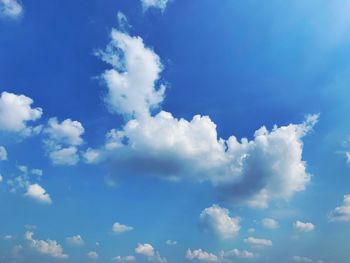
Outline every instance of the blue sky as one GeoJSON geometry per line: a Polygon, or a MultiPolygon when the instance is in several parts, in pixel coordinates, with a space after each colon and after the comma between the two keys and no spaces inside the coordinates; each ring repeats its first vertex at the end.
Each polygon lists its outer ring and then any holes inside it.
{"type": "Polygon", "coordinates": [[[349,172],[350,158],[350,93],[349,84],[350,34],[349,1],[312,1],[156,0],[50,1],[0,0],[0,262],[173,262],[282,262],[347,263],[349,258],[350,210],[349,172]]]}

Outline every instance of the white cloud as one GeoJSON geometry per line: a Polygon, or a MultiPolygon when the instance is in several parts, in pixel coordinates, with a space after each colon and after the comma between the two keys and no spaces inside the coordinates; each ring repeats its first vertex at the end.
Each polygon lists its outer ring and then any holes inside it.
{"type": "Polygon", "coordinates": [[[293,261],[295,262],[308,263],[312,263],[313,261],[313,260],[307,257],[293,256],[293,261]]]}
{"type": "Polygon", "coordinates": [[[57,118],[50,118],[48,122],[48,127],[44,128],[44,133],[48,134],[50,140],[51,140],[58,144],[71,145],[75,146],[83,143],[83,139],[81,137],[85,130],[84,129],[82,125],[79,121],[72,121],[71,119],[67,119],[63,121],[60,123],[58,122],[57,118]]]}
{"type": "Polygon", "coordinates": [[[47,239],[49,240],[37,240],[33,238],[34,233],[28,230],[25,234],[25,238],[30,242],[30,246],[35,249],[40,253],[49,255],[53,257],[63,259],[67,259],[68,255],[64,253],[63,249],[61,245],[56,242],[58,241],[47,239]]]}
{"type": "Polygon", "coordinates": [[[112,231],[115,233],[119,233],[118,234],[126,232],[134,230],[133,229],[133,227],[129,226],[116,222],[115,222],[112,227],[112,231]]]}
{"type": "Polygon", "coordinates": [[[157,250],[156,252],[152,245],[147,243],[143,244],[141,244],[139,243],[135,249],[135,253],[142,255],[147,257],[148,260],[157,262],[162,263],[166,263],[167,261],[167,259],[161,256],[157,250]]]}
{"type": "Polygon", "coordinates": [[[350,221],[350,195],[344,195],[343,201],[343,205],[337,207],[330,213],[329,218],[332,221],[350,221]]]}
{"type": "Polygon", "coordinates": [[[0,0],[0,16],[3,16],[11,18],[17,18],[22,14],[23,10],[23,8],[21,4],[16,0],[0,0]]]}
{"type": "Polygon", "coordinates": [[[222,238],[235,238],[241,228],[240,223],[240,218],[236,217],[230,217],[229,210],[225,208],[221,208],[221,207],[217,205],[213,205],[212,207],[206,208],[201,212],[200,216],[200,220],[204,227],[208,230],[213,232],[217,235],[222,238]]]}
{"type": "Polygon", "coordinates": [[[56,150],[54,150],[48,154],[51,160],[54,165],[73,165],[77,164],[79,160],[79,156],[77,152],[78,151],[76,147],[72,146],[64,148],[63,148],[56,150]]]}
{"type": "Polygon", "coordinates": [[[121,256],[117,256],[112,259],[112,261],[124,263],[125,262],[131,262],[135,261],[135,256],[130,255],[128,256],[123,257],[121,256]]]}
{"type": "Polygon", "coordinates": [[[7,158],[7,151],[5,147],[1,146],[0,147],[0,161],[4,161],[7,160],[8,156],[7,158]]]}
{"type": "Polygon", "coordinates": [[[108,88],[108,94],[105,98],[112,112],[114,112],[129,116],[138,116],[149,115],[151,109],[158,107],[159,103],[163,101],[165,88],[163,85],[156,87],[156,82],[159,78],[162,67],[158,55],[144,45],[142,38],[138,37],[132,37],[120,31],[113,29],[111,33],[111,41],[105,51],[98,52],[98,55],[106,62],[112,66],[112,69],[106,70],[101,76],[108,88]]]}
{"type": "Polygon", "coordinates": [[[248,239],[244,239],[244,241],[247,245],[248,244],[255,246],[272,246],[272,244],[273,244],[271,240],[258,238],[250,237],[246,238],[248,239]]]}
{"type": "Polygon", "coordinates": [[[30,184],[27,188],[27,192],[25,193],[25,197],[26,196],[37,201],[41,203],[50,204],[52,203],[52,201],[49,195],[44,188],[40,186],[41,185],[34,183],[36,184],[30,184]]]}
{"type": "Polygon", "coordinates": [[[279,228],[279,224],[278,221],[274,220],[276,219],[270,218],[264,218],[262,221],[263,226],[266,228],[271,229],[275,229],[279,228]]]}
{"type": "Polygon", "coordinates": [[[218,262],[219,260],[218,256],[217,256],[214,254],[204,251],[201,249],[194,250],[188,249],[186,254],[186,258],[189,260],[194,260],[210,262],[218,262]]]}
{"type": "Polygon", "coordinates": [[[84,245],[84,241],[82,237],[79,235],[74,235],[76,236],[68,237],[67,236],[66,241],[70,244],[74,246],[80,246],[84,245]]]}
{"type": "Polygon", "coordinates": [[[252,252],[245,250],[234,249],[223,253],[224,258],[225,257],[229,257],[233,256],[239,258],[251,259],[256,257],[256,255],[252,252]]]}
{"type": "Polygon", "coordinates": [[[39,177],[41,177],[43,175],[43,171],[40,169],[33,169],[29,172],[32,172],[30,173],[39,177]]]}
{"type": "Polygon", "coordinates": [[[172,246],[177,244],[177,241],[170,240],[166,240],[165,244],[166,243],[168,245],[172,246]]]}
{"type": "Polygon", "coordinates": [[[50,118],[47,126],[43,131],[48,137],[44,142],[50,158],[53,164],[58,165],[75,165],[79,161],[78,148],[79,145],[83,144],[82,136],[85,130],[81,123],[78,121],[72,121],[71,119],[67,119],[59,123],[56,118],[50,118]]]}
{"type": "Polygon", "coordinates": [[[308,232],[313,231],[315,227],[314,224],[313,224],[309,222],[304,222],[297,220],[297,221],[293,223],[293,226],[296,230],[304,232],[308,232]]]}
{"type": "Polygon", "coordinates": [[[87,162],[94,163],[107,159],[117,164],[120,173],[141,173],[176,181],[185,179],[196,182],[210,181],[221,197],[232,202],[241,202],[253,207],[266,208],[271,200],[281,199],[285,200],[291,197],[296,193],[305,189],[311,177],[306,171],[306,162],[302,160],[303,137],[309,133],[317,122],[319,115],[310,115],[300,124],[291,124],[279,127],[274,126],[271,132],[264,126],[256,131],[252,140],[244,138],[239,141],[233,135],[226,139],[218,137],[216,125],[208,116],[195,115],[191,121],[175,118],[171,113],[164,111],[154,114],[150,113],[151,109],[157,107],[164,99],[164,89],[157,85],[162,68],[159,58],[153,51],[146,47],[140,37],[134,37],[116,30],[112,30],[112,41],[107,47],[105,52],[98,52],[99,56],[113,67],[102,74],[102,78],[106,83],[108,90],[106,100],[112,111],[120,113],[132,118],[119,130],[112,129],[107,135],[105,146],[98,149],[88,149],[84,156],[87,162]]]}
{"type": "Polygon", "coordinates": [[[91,251],[87,253],[87,255],[90,259],[95,260],[97,260],[99,256],[97,252],[93,251],[91,251]]]}
{"type": "Polygon", "coordinates": [[[27,136],[37,131],[37,128],[30,126],[28,126],[28,122],[32,122],[42,117],[42,108],[32,108],[31,106],[34,101],[30,98],[23,95],[17,95],[12,93],[6,92],[2,92],[0,96],[0,131],[13,132],[17,132],[24,136],[27,136]]]}
{"type": "Polygon", "coordinates": [[[166,7],[168,2],[170,2],[167,0],[141,0],[142,5],[145,11],[146,10],[149,8],[156,8],[160,9],[164,11],[166,7]]]}

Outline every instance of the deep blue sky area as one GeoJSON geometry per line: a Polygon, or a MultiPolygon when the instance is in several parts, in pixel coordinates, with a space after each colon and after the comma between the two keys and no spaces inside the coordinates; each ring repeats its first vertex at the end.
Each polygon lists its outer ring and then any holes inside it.
{"type": "Polygon", "coordinates": [[[349,263],[350,209],[350,121],[350,0],[279,1],[235,0],[0,0],[0,263],[25,262],[157,262],[161,263],[204,262],[286,262],[349,263]],[[166,86],[164,94],[159,95],[160,84],[166,86]],[[233,147],[230,135],[238,139],[237,145],[233,147]],[[256,130],[265,126],[267,131],[256,130]]]}

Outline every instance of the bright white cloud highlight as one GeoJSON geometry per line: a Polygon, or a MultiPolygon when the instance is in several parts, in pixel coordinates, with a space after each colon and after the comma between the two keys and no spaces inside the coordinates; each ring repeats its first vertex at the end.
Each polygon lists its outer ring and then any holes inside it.
{"type": "Polygon", "coordinates": [[[163,101],[165,88],[163,85],[156,87],[156,82],[159,78],[159,74],[163,70],[158,55],[144,45],[142,38],[138,37],[133,37],[117,30],[113,29],[111,33],[111,41],[105,51],[98,52],[99,56],[113,68],[105,71],[101,77],[105,82],[108,89],[108,94],[105,99],[110,107],[110,111],[129,116],[138,116],[149,115],[151,109],[156,108],[163,101]]]}
{"type": "Polygon", "coordinates": [[[115,222],[112,227],[112,231],[115,233],[120,234],[126,232],[132,231],[133,229],[133,227],[129,226],[116,222],[115,222]]]}
{"type": "Polygon", "coordinates": [[[167,6],[168,0],[141,0],[142,5],[145,11],[146,10],[149,8],[157,8],[162,10],[163,12],[167,6]]]}
{"type": "Polygon", "coordinates": [[[194,260],[210,262],[218,262],[219,260],[219,258],[214,254],[204,251],[201,249],[194,250],[188,249],[186,255],[186,259],[190,260],[194,260]]]}
{"type": "Polygon", "coordinates": [[[247,244],[255,246],[272,246],[272,244],[273,244],[271,240],[258,238],[251,237],[247,237],[249,238],[244,239],[244,242],[247,244]]]}
{"type": "Polygon", "coordinates": [[[30,242],[30,246],[40,253],[49,255],[53,257],[63,259],[67,259],[68,255],[64,253],[63,249],[61,245],[56,242],[58,241],[47,239],[49,240],[37,240],[33,238],[34,233],[28,230],[25,234],[25,239],[29,241],[30,242]]]}
{"type": "Polygon", "coordinates": [[[16,0],[0,0],[0,16],[3,16],[11,18],[17,18],[22,14],[23,10],[23,8],[21,4],[16,0]]]}
{"type": "Polygon", "coordinates": [[[270,218],[264,218],[262,221],[263,226],[268,229],[275,229],[279,228],[279,225],[278,221],[274,220],[276,219],[270,218]]]}
{"type": "Polygon", "coordinates": [[[217,205],[213,205],[212,207],[206,208],[201,212],[200,216],[200,220],[206,230],[208,230],[214,233],[220,237],[225,239],[230,238],[235,238],[241,228],[240,223],[240,218],[236,217],[230,217],[229,210],[225,208],[221,208],[221,207],[217,205]]]}
{"type": "Polygon", "coordinates": [[[144,244],[138,244],[136,248],[135,249],[135,253],[145,256],[148,260],[157,262],[162,263],[166,263],[167,261],[167,259],[161,256],[158,251],[155,251],[155,250],[151,244],[146,243],[144,244]]]}
{"type": "Polygon", "coordinates": [[[29,135],[36,131],[36,128],[27,125],[30,122],[32,122],[42,117],[42,109],[37,107],[38,108],[32,108],[33,100],[30,98],[23,95],[17,95],[12,93],[6,92],[2,92],[0,96],[0,131],[13,132],[17,132],[25,136],[29,135]]]}
{"type": "Polygon", "coordinates": [[[330,213],[329,218],[332,221],[350,221],[350,195],[344,195],[343,201],[343,205],[337,207],[330,213]]]}
{"type": "Polygon", "coordinates": [[[66,239],[67,243],[71,244],[69,245],[78,246],[82,246],[84,245],[84,241],[82,237],[79,235],[74,235],[76,236],[68,237],[66,239]]]}
{"type": "Polygon", "coordinates": [[[25,195],[26,196],[41,203],[47,204],[51,204],[52,202],[52,201],[49,194],[47,193],[45,189],[38,184],[34,183],[36,184],[30,184],[27,188],[25,195]]]}
{"type": "Polygon", "coordinates": [[[314,230],[315,228],[314,224],[313,224],[309,222],[304,222],[297,220],[299,221],[297,221],[293,223],[293,227],[297,230],[303,232],[309,232],[314,230]]]}
{"type": "Polygon", "coordinates": [[[135,256],[130,255],[128,256],[123,257],[121,256],[117,256],[112,259],[112,261],[117,262],[125,263],[126,262],[131,262],[135,261],[135,256]]]}

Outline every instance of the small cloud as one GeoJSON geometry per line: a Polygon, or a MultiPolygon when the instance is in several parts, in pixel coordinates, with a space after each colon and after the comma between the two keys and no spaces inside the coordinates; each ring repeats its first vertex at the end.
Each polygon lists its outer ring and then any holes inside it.
{"type": "Polygon", "coordinates": [[[344,195],[343,199],[343,203],[342,205],[337,207],[330,213],[329,218],[330,221],[341,221],[345,222],[346,221],[350,221],[350,195],[344,195]]]}
{"type": "Polygon", "coordinates": [[[16,0],[0,0],[0,16],[2,16],[10,18],[15,19],[21,16],[23,9],[22,5],[16,0]]]}
{"type": "Polygon", "coordinates": [[[4,146],[0,146],[0,161],[6,161],[8,158],[7,151],[5,147],[4,146]]]}
{"type": "Polygon", "coordinates": [[[218,256],[217,256],[214,254],[204,251],[201,249],[194,250],[188,249],[186,255],[186,259],[191,260],[195,260],[209,262],[218,262],[219,260],[218,256]]]}
{"type": "Polygon", "coordinates": [[[66,239],[67,243],[69,243],[71,245],[76,246],[80,246],[84,245],[84,241],[82,237],[79,235],[74,235],[76,236],[68,237],[66,239]]]}
{"type": "Polygon", "coordinates": [[[177,241],[169,240],[168,239],[165,243],[168,245],[171,245],[172,246],[177,244],[177,241]]]}
{"type": "Polygon", "coordinates": [[[263,226],[268,229],[275,229],[279,228],[279,224],[278,221],[274,220],[276,219],[268,218],[264,218],[262,221],[263,226]]]}
{"type": "Polygon", "coordinates": [[[112,231],[115,233],[120,234],[125,232],[132,231],[133,229],[133,227],[129,226],[116,222],[115,222],[112,227],[112,231]]]}
{"type": "Polygon", "coordinates": [[[255,246],[263,247],[264,246],[272,246],[273,244],[271,240],[258,238],[251,237],[247,237],[249,238],[244,239],[244,243],[255,246]]]}
{"type": "Polygon", "coordinates": [[[28,186],[27,191],[25,194],[25,196],[26,196],[41,203],[50,204],[52,203],[52,201],[49,194],[47,193],[45,189],[38,184],[32,184],[28,186]]]}
{"type": "Polygon", "coordinates": [[[97,252],[93,251],[91,251],[87,253],[87,255],[90,259],[95,260],[97,260],[99,256],[97,252]]]}
{"type": "Polygon", "coordinates": [[[294,222],[293,225],[294,229],[295,229],[302,232],[308,232],[313,231],[315,227],[314,224],[313,224],[309,222],[305,222],[307,223],[297,220],[299,221],[294,222]]]}

